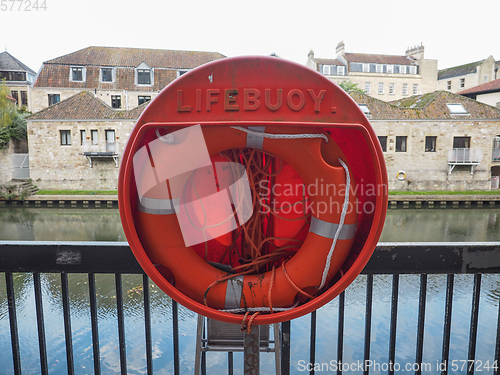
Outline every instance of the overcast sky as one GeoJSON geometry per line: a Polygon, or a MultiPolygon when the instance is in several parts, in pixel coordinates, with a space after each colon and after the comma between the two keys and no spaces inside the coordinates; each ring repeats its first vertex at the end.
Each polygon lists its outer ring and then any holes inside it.
{"type": "MultiPolygon", "coordinates": [[[[500,27],[498,21],[500,13],[500,0],[477,0],[473,2],[442,0],[397,1],[393,0],[300,1],[296,0],[248,0],[244,1],[208,0],[163,1],[155,0],[45,0],[46,10],[25,10],[29,5],[29,0],[0,0],[1,51],[6,50],[36,72],[40,69],[42,62],[92,45],[105,46],[207,51],[219,52],[227,56],[276,54],[283,58],[305,64],[309,50],[313,49],[316,57],[334,58],[337,42],[344,41],[347,52],[403,55],[407,47],[424,44],[426,58],[439,60],[439,69],[481,60],[491,55],[500,61],[500,27]]],[[[44,0],[37,0],[41,6],[44,0]]]]}

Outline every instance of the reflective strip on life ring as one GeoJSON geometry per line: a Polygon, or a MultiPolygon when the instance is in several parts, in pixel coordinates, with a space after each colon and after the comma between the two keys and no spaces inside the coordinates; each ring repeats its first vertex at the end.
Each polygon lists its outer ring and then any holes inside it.
{"type": "Polygon", "coordinates": [[[398,180],[402,181],[406,179],[406,172],[404,171],[399,171],[396,176],[398,180]]]}
{"type": "MultiPolygon", "coordinates": [[[[185,245],[177,217],[171,211],[179,197],[171,198],[166,188],[160,194],[156,188],[151,195],[143,194],[138,203],[138,210],[135,220],[137,231],[145,251],[153,264],[161,265],[172,273],[174,287],[192,299],[216,309],[269,307],[269,292],[272,296],[271,302],[272,308],[286,308],[294,305],[298,293],[296,287],[306,292],[313,294],[318,292],[326,262],[338,225],[344,200],[344,196],[321,193],[309,197],[312,209],[311,226],[303,244],[293,257],[285,263],[286,273],[296,286],[291,285],[281,268],[276,268],[274,278],[270,272],[254,275],[236,276],[228,280],[215,283],[230,274],[207,263],[190,248],[185,245]],[[318,207],[333,207],[336,209],[322,210],[318,207]],[[152,208],[156,204],[157,209],[152,208]]],[[[338,146],[331,140],[327,143],[321,139],[275,139],[256,137],[262,139],[262,149],[280,158],[295,169],[307,186],[316,183],[333,184],[338,187],[346,182],[345,170],[340,166],[332,166],[343,156],[338,146]]],[[[348,200],[351,209],[347,211],[342,229],[337,239],[327,277],[327,283],[337,274],[348,255],[355,237],[358,216],[355,207],[356,196],[352,191],[348,200]]],[[[202,128],[209,155],[213,156],[224,150],[247,147],[249,143],[249,135],[239,130],[224,126],[210,126],[202,128]]],[[[310,133],[311,129],[305,128],[277,126],[279,127],[266,127],[266,133],[310,133]]],[[[149,160],[146,157],[142,168],[152,168],[148,164],[149,160]]],[[[169,144],[165,143],[161,147],[169,148],[169,144]]],[[[250,144],[256,141],[250,137],[250,144]]]]}

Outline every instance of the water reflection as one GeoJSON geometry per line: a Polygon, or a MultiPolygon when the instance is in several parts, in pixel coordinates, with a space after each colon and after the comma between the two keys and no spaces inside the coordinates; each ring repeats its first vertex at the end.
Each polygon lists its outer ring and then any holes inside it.
{"type": "MultiPolygon", "coordinates": [[[[55,208],[18,208],[2,207],[0,211],[0,240],[73,241],[126,241],[121,224],[118,209],[98,209],[72,208],[63,209],[55,208]]],[[[500,209],[487,208],[477,209],[439,209],[402,209],[388,210],[387,216],[380,241],[388,242],[427,242],[500,241],[500,209]]]]}

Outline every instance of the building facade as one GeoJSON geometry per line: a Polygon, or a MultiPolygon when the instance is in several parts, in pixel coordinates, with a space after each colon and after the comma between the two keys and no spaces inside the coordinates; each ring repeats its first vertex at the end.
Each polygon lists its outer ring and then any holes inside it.
{"type": "Polygon", "coordinates": [[[495,80],[458,92],[458,94],[463,95],[476,100],[483,103],[500,108],[500,78],[495,80]]]}
{"type": "Polygon", "coordinates": [[[113,109],[97,97],[93,92],[84,91],[34,114],[27,119],[28,125],[28,136],[30,175],[33,182],[38,188],[45,189],[100,190],[113,190],[117,188],[120,158],[127,140],[137,119],[147,105],[145,103],[131,110],[123,110],[113,109]]]}
{"type": "Polygon", "coordinates": [[[390,55],[355,53],[349,53],[345,51],[345,44],[341,41],[337,46],[335,59],[316,58],[313,51],[309,51],[307,66],[319,72],[338,84],[342,82],[349,81],[357,84],[359,88],[369,95],[381,100],[388,101],[425,93],[435,91],[437,86],[437,60],[424,59],[424,46],[409,48],[404,55],[390,55]]]}
{"type": "Polygon", "coordinates": [[[466,90],[479,85],[495,80],[500,77],[498,74],[498,69],[500,65],[500,62],[496,62],[492,55],[483,60],[449,68],[440,70],[438,74],[438,90],[446,90],[455,93],[466,90]]]}
{"type": "Polygon", "coordinates": [[[431,190],[491,190],[500,175],[500,109],[495,108],[465,97],[444,91],[436,91],[420,96],[415,96],[387,103],[360,93],[351,93],[370,120],[381,143],[388,171],[389,189],[418,191],[431,190]]]}
{"type": "Polygon", "coordinates": [[[32,108],[36,112],[69,98],[84,90],[93,92],[95,96],[112,108],[119,110],[130,110],[154,98],[169,83],[184,73],[200,65],[225,57],[224,55],[214,52],[180,51],[153,49],[102,47],[91,46],[69,54],[44,62],[31,92],[32,108]]]}
{"type": "Polygon", "coordinates": [[[4,79],[6,85],[10,91],[10,96],[15,100],[17,107],[26,109],[27,111],[31,111],[31,101],[29,100],[31,89],[35,81],[36,73],[31,69],[6,51],[1,53],[0,54],[0,79],[4,79]]]}

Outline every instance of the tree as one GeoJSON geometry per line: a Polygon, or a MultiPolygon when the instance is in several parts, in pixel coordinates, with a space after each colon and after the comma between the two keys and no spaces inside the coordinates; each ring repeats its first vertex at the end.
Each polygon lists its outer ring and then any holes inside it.
{"type": "Polygon", "coordinates": [[[360,88],[359,88],[358,84],[351,81],[343,81],[338,85],[347,92],[351,91],[363,93],[365,92],[360,88]]]}
{"type": "Polygon", "coordinates": [[[23,139],[27,139],[27,124],[25,118],[30,114],[26,112],[20,113],[10,99],[10,92],[4,81],[0,81],[0,149],[7,146],[12,138],[21,140],[23,139]]]}

